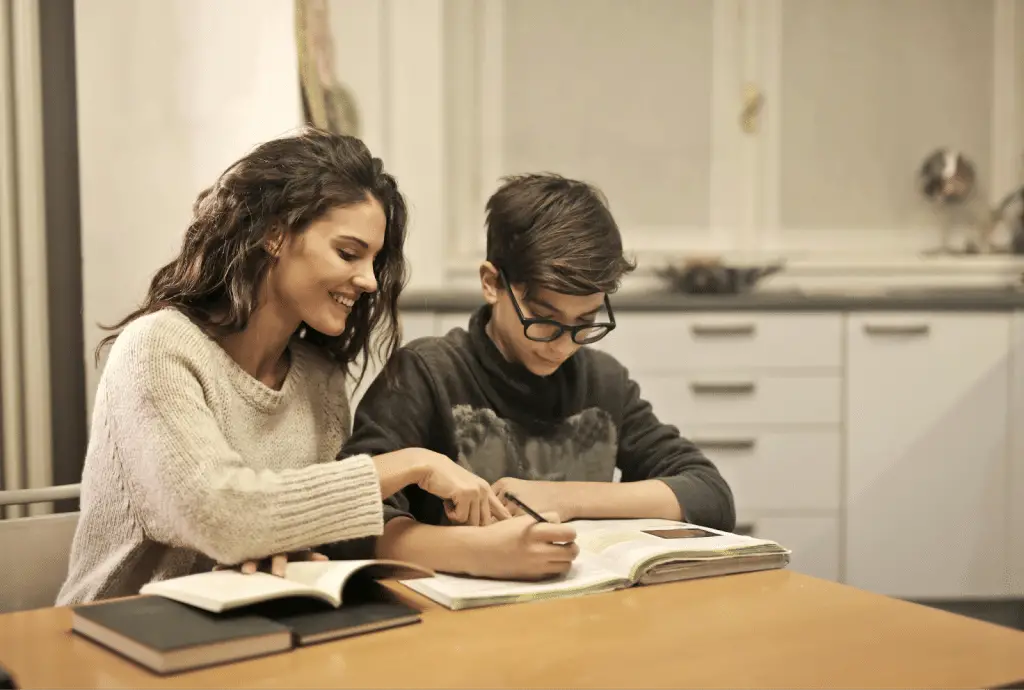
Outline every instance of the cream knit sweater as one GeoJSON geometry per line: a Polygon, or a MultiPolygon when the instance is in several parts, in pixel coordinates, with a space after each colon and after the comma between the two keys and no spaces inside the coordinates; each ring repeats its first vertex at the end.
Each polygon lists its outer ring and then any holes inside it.
{"type": "Polygon", "coordinates": [[[270,389],[245,372],[228,354],[179,311],[168,309],[141,318],[130,324],[114,343],[98,387],[82,481],[81,518],[74,538],[68,576],[56,603],[66,605],[136,593],[144,583],[208,569],[217,562],[230,564],[333,542],[382,534],[383,522],[380,489],[373,461],[365,455],[334,461],[351,426],[344,372],[308,345],[293,345],[291,367],[280,391],[270,389]]]}

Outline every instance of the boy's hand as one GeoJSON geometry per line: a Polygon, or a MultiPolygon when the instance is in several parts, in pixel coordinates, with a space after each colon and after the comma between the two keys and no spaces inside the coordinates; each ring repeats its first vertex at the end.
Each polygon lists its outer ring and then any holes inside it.
{"type": "Polygon", "coordinates": [[[564,522],[574,519],[574,511],[565,499],[566,491],[561,482],[551,481],[526,480],[508,477],[504,477],[493,484],[491,488],[512,515],[523,515],[524,511],[504,496],[506,492],[512,493],[532,509],[540,513],[551,512],[557,514],[559,521],[564,522]]]}
{"type": "Polygon", "coordinates": [[[517,517],[474,530],[472,545],[474,566],[469,574],[476,577],[517,580],[539,580],[566,574],[580,550],[575,542],[576,532],[570,525],[557,524],[557,514],[541,514],[550,523],[539,523],[529,516],[517,517]]]}

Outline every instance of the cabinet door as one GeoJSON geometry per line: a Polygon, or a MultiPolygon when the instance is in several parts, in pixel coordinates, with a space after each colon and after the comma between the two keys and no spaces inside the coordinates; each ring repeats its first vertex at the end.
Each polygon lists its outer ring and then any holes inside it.
{"type": "Polygon", "coordinates": [[[727,151],[740,137],[736,121],[738,15],[735,2],[724,0],[454,0],[447,10],[446,64],[450,111],[459,115],[449,125],[450,153],[449,176],[462,191],[453,200],[460,255],[479,259],[485,238],[480,230],[485,199],[496,189],[503,175],[549,171],[594,182],[607,195],[629,249],[643,252],[679,248],[730,248],[732,216],[743,211],[732,190],[741,158],[727,151]]]}
{"type": "Polygon", "coordinates": [[[765,211],[770,245],[779,250],[835,252],[873,246],[913,252],[940,244],[940,220],[915,186],[915,175],[925,157],[937,147],[948,146],[973,160],[984,195],[1007,154],[1015,171],[1019,147],[992,148],[1011,132],[994,131],[994,95],[997,89],[1011,91],[1013,83],[994,85],[994,32],[997,2],[984,0],[782,0],[764,4],[764,12],[775,15],[761,24],[775,28],[764,39],[766,115],[764,179],[765,211]]]}
{"type": "Polygon", "coordinates": [[[847,338],[847,515],[846,566],[848,584],[893,596],[946,598],[1007,595],[1007,523],[1009,351],[1011,317],[1007,314],[866,313],[849,316],[847,338]]]}
{"type": "Polygon", "coordinates": [[[746,515],[741,511],[738,517],[737,530],[755,537],[773,540],[791,551],[789,569],[804,574],[832,581],[840,581],[840,548],[838,517],[834,514],[818,516],[773,516],[769,517],[746,515]]]}
{"type": "Polygon", "coordinates": [[[1012,402],[1010,408],[1010,421],[1012,442],[1010,460],[1010,495],[1009,500],[1010,522],[1009,540],[1010,550],[1010,580],[1011,594],[1016,597],[1024,597],[1024,312],[1018,312],[1014,318],[1013,352],[1011,366],[1012,402]]]}

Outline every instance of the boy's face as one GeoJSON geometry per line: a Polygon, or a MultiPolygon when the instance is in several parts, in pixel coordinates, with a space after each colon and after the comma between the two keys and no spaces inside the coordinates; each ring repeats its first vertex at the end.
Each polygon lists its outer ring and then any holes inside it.
{"type": "Polygon", "coordinates": [[[486,261],[481,268],[481,280],[485,299],[492,307],[491,319],[487,327],[488,334],[506,359],[520,364],[537,376],[550,376],[582,346],[573,341],[569,332],[564,332],[558,339],[548,342],[537,342],[526,337],[523,324],[512,300],[516,300],[524,318],[542,318],[556,321],[566,326],[593,323],[604,306],[605,292],[582,296],[568,295],[541,288],[533,290],[528,300],[523,285],[513,285],[509,290],[501,288],[496,269],[486,261]]]}

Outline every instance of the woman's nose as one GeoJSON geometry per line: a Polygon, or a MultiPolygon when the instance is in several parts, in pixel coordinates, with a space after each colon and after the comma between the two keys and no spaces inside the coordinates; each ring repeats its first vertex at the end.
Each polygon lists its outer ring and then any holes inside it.
{"type": "Polygon", "coordinates": [[[378,286],[374,273],[372,263],[368,268],[363,270],[357,275],[353,281],[360,290],[367,293],[376,293],[378,286]]]}

